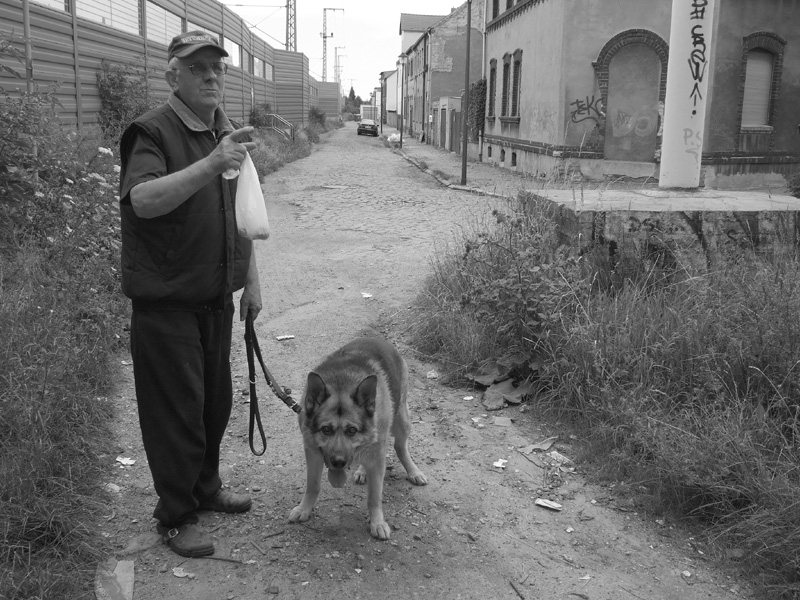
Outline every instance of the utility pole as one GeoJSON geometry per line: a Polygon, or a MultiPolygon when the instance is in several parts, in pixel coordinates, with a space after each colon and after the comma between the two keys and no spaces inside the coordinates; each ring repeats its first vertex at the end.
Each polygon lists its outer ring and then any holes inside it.
{"type": "Polygon", "coordinates": [[[469,106],[470,98],[469,94],[470,82],[470,42],[471,20],[471,0],[467,0],[467,15],[466,40],[465,73],[464,94],[462,100],[461,112],[462,120],[462,162],[461,185],[466,185],[467,171],[468,131],[468,124],[469,106]]]}
{"type": "Polygon", "coordinates": [[[327,40],[329,37],[333,37],[333,33],[327,35],[327,11],[334,11],[339,10],[344,12],[344,8],[323,8],[323,32],[320,34],[323,39],[323,67],[322,80],[323,82],[327,81],[327,40]]]}
{"type": "Polygon", "coordinates": [[[296,21],[296,0],[287,0],[286,7],[286,50],[288,51],[297,52],[296,21]]]}

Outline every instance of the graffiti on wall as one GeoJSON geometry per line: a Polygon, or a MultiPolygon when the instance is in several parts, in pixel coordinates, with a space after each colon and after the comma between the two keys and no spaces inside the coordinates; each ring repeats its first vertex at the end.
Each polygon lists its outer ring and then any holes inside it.
{"type": "Polygon", "coordinates": [[[588,120],[592,120],[598,124],[605,116],[601,97],[596,99],[593,94],[590,99],[588,96],[584,99],[577,99],[568,106],[575,108],[570,113],[570,118],[573,123],[579,123],[588,120]]]}
{"type": "MultiPolygon", "coordinates": [[[[706,54],[707,46],[705,37],[704,24],[702,22],[693,26],[691,30],[691,42],[692,50],[689,57],[688,62],[693,84],[690,97],[695,108],[697,105],[698,101],[702,100],[702,94],[700,88],[705,76],[707,65],[707,58],[706,54]]],[[[690,20],[694,20],[704,21],[708,0],[693,0],[690,15],[690,20]]],[[[692,114],[696,115],[696,110],[692,109],[692,114]]]]}

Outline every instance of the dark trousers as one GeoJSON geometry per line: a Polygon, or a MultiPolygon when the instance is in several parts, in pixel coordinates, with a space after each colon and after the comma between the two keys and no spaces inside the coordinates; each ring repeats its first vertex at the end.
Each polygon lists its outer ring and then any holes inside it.
{"type": "Polygon", "coordinates": [[[209,312],[134,310],[131,319],[131,349],[139,417],[143,443],[159,501],[153,514],[162,526],[169,528],[197,521],[196,511],[199,501],[214,495],[222,487],[219,472],[220,445],[231,414],[232,396],[230,357],[234,304],[229,300],[222,311],[209,312]]]}

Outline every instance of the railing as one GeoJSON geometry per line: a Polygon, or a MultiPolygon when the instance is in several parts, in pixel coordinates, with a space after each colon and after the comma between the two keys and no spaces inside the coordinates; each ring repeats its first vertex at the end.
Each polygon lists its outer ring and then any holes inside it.
{"type": "Polygon", "coordinates": [[[295,130],[294,125],[277,114],[269,114],[265,116],[270,117],[270,123],[269,128],[281,134],[288,140],[294,141],[295,135],[295,130]]]}

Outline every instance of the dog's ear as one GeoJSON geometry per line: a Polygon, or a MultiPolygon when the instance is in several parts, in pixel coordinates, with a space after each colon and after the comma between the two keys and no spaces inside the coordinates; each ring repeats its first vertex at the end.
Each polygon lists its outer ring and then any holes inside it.
{"type": "Polygon", "coordinates": [[[322,377],[311,370],[308,375],[304,401],[306,412],[310,414],[316,406],[322,404],[329,396],[326,385],[322,377]]]}
{"type": "Polygon", "coordinates": [[[366,377],[358,386],[354,395],[354,399],[357,405],[363,408],[370,417],[374,415],[376,402],[377,382],[377,376],[373,374],[366,377]]]}

